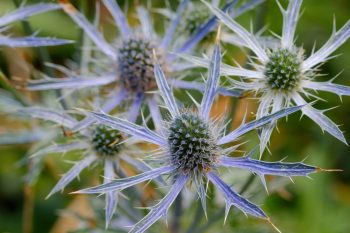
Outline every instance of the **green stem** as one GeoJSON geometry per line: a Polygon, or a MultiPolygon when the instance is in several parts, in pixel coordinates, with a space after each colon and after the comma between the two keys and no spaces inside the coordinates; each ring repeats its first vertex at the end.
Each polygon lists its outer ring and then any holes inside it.
{"type": "Polygon", "coordinates": [[[180,227],[180,220],[182,213],[182,201],[183,199],[181,191],[180,193],[175,200],[174,204],[174,208],[175,207],[173,220],[171,226],[171,232],[174,233],[179,233],[180,227]]]}
{"type": "Polygon", "coordinates": [[[201,203],[199,203],[197,204],[197,208],[195,214],[195,215],[191,224],[186,232],[187,233],[193,233],[201,221],[201,220],[203,216],[203,209],[201,203]]]}
{"type": "Polygon", "coordinates": [[[9,84],[7,80],[8,80],[4,74],[0,71],[0,87],[12,94],[15,99],[17,99],[21,104],[25,106],[29,106],[29,102],[21,95],[9,84]]]}
{"type": "Polygon", "coordinates": [[[191,232],[192,233],[203,233],[209,230],[209,229],[212,225],[218,221],[223,218],[225,211],[225,210],[223,207],[222,209],[210,218],[207,223],[203,226],[199,228],[198,228],[191,232]]]}
{"type": "MultiPolygon", "coordinates": [[[[54,72],[53,69],[45,65],[44,63],[47,62],[51,63],[52,61],[50,56],[46,48],[44,47],[36,47],[34,48],[33,48],[38,56],[38,63],[45,73],[52,77],[54,76],[54,72]]],[[[29,36],[33,34],[33,31],[31,26],[28,21],[21,21],[22,26],[24,31],[26,35],[30,35],[29,36]]],[[[68,106],[66,102],[62,96],[61,90],[55,90],[56,95],[59,97],[60,103],[64,110],[68,108],[68,106]]],[[[17,8],[21,5],[19,0],[13,0],[14,3],[17,8]]]]}
{"type": "Polygon", "coordinates": [[[251,176],[249,176],[244,184],[241,189],[239,193],[241,194],[241,195],[245,193],[253,182],[254,182],[256,175],[252,174],[249,175],[251,176]]]}
{"type": "MultiPolygon", "coordinates": [[[[53,76],[53,70],[50,68],[44,65],[44,61],[51,62],[51,59],[48,52],[47,51],[44,47],[37,47],[33,48],[38,55],[39,59],[39,65],[44,71],[46,73],[51,76],[53,76]]],[[[22,26],[24,31],[26,35],[32,35],[33,33],[32,27],[31,26],[28,21],[21,21],[22,26]]],[[[14,3],[17,8],[21,5],[19,0],[13,0],[14,3]]]]}

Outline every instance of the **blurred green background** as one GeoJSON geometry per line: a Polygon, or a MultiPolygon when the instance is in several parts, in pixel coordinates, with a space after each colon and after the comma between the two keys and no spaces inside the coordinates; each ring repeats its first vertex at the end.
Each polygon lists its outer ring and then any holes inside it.
{"type": "MultiPolygon", "coordinates": [[[[350,148],[327,134],[323,134],[317,125],[305,117],[300,120],[300,113],[288,117],[288,122],[281,120],[279,124],[279,132],[275,131],[272,137],[270,148],[272,155],[265,155],[265,159],[273,161],[281,159],[287,156],[287,161],[300,161],[307,157],[306,162],[324,168],[335,168],[345,170],[341,172],[330,172],[312,175],[312,180],[305,178],[294,178],[295,184],[289,182],[283,192],[275,192],[268,196],[256,179],[256,186],[260,187],[261,195],[266,198],[260,202],[275,224],[285,233],[345,233],[350,231],[350,148]]],[[[24,192],[23,177],[27,168],[16,166],[17,162],[24,156],[30,145],[0,147],[0,232],[22,232],[23,226],[24,192]]],[[[350,0],[305,0],[302,7],[303,11],[297,29],[297,36],[296,43],[305,48],[307,54],[309,54],[315,42],[318,49],[328,39],[332,31],[333,20],[335,17],[339,29],[350,17],[350,0]]],[[[45,167],[44,172],[32,191],[34,200],[33,206],[34,210],[33,233],[50,232],[59,217],[59,210],[65,209],[74,198],[65,192],[61,195],[54,195],[50,199],[44,200],[47,194],[57,181],[57,176],[53,175],[54,171],[60,174],[67,170],[70,165],[62,164],[60,156],[52,156],[51,166],[45,167]]],[[[197,232],[273,232],[272,228],[263,222],[251,218],[247,218],[235,208],[230,215],[225,226],[223,226],[223,218],[215,219],[221,208],[214,207],[208,211],[208,220],[201,219],[197,232]]],[[[29,21],[33,29],[43,36],[53,36],[81,41],[81,32],[63,12],[56,11],[31,17],[29,21]]],[[[281,31],[282,17],[275,0],[268,0],[260,6],[236,19],[248,29],[251,20],[254,25],[262,22],[271,30],[279,35],[281,31]],[[257,17],[262,20],[257,21],[257,17]]],[[[316,108],[323,109],[340,106],[326,113],[329,117],[341,126],[346,138],[350,142],[350,97],[343,97],[341,101],[338,96],[326,93],[319,93],[327,102],[316,102],[316,108]]],[[[342,72],[336,80],[337,83],[350,86],[350,43],[348,42],[336,51],[340,56],[327,62],[322,68],[322,73],[327,74],[319,79],[327,80],[342,72]]],[[[67,59],[76,60],[80,50],[79,43],[48,49],[51,59],[56,63],[64,63],[67,59]]],[[[11,76],[10,61],[7,54],[15,49],[0,48],[0,67],[7,76],[11,76]]],[[[78,0],[71,2],[83,9],[88,16],[93,16],[96,0],[78,0]]],[[[232,56],[243,64],[245,60],[243,51],[232,46],[223,45],[227,51],[226,56],[232,56]]],[[[26,54],[26,61],[41,69],[35,50],[29,49],[15,50],[26,54]]],[[[237,108],[244,108],[249,105],[253,111],[256,106],[253,100],[235,100],[232,105],[237,108]]],[[[0,0],[0,15],[15,8],[12,0],[0,0]]],[[[98,173],[91,171],[84,172],[80,182],[74,181],[70,188],[75,189],[88,182],[89,175],[98,173]]],[[[250,141],[244,146],[247,150],[253,148],[257,142],[256,133],[250,133],[246,138],[250,141]]],[[[190,221],[194,213],[195,205],[185,210],[183,222],[190,221]]],[[[24,34],[21,23],[15,23],[11,32],[17,36],[24,34]]],[[[5,125],[12,121],[5,116],[1,116],[0,124],[1,134],[6,129],[5,125]]],[[[151,1],[153,6],[162,6],[162,0],[151,1]]],[[[27,4],[52,1],[28,1],[27,4]]],[[[177,6],[177,1],[170,1],[173,6],[177,6]]],[[[126,1],[118,1],[122,6],[126,1]]],[[[128,3],[132,8],[133,1],[128,3]]],[[[284,5],[287,1],[281,0],[284,5]]]]}

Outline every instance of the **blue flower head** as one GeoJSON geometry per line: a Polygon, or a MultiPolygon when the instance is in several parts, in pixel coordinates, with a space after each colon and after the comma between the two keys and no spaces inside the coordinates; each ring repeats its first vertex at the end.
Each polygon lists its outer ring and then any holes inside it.
{"type": "MultiPolygon", "coordinates": [[[[63,175],[49,193],[47,198],[67,187],[74,179],[78,177],[83,170],[98,164],[102,164],[103,170],[103,182],[108,183],[118,175],[127,173],[124,170],[126,163],[128,168],[141,172],[149,171],[151,167],[136,156],[138,150],[134,144],[138,141],[127,138],[124,134],[117,130],[101,124],[95,124],[73,133],[72,130],[87,120],[78,121],[76,117],[63,110],[39,106],[25,106],[19,102],[9,93],[0,90],[0,111],[13,116],[19,116],[21,120],[28,122],[33,118],[37,120],[44,120],[49,123],[44,124],[43,121],[39,121],[33,129],[29,130],[23,130],[13,133],[0,134],[0,145],[10,145],[34,143],[21,163],[31,165],[26,177],[26,183],[33,184],[42,171],[42,164],[49,154],[66,154],[74,151],[79,153],[82,157],[78,161],[74,161],[74,165],[63,175]]],[[[118,199],[118,191],[112,191],[105,194],[106,204],[105,210],[106,222],[106,228],[109,224],[117,207],[118,199]]],[[[159,184],[164,184],[163,179],[158,179],[159,184]]],[[[93,107],[95,111],[100,109],[97,107],[93,107]]]]}
{"type": "Polygon", "coordinates": [[[219,167],[232,167],[244,169],[256,174],[260,177],[266,187],[264,176],[271,175],[291,177],[292,176],[306,176],[319,170],[318,168],[300,163],[266,162],[253,159],[250,155],[239,158],[228,157],[238,146],[226,147],[224,145],[230,143],[247,132],[258,128],[301,109],[302,105],[284,109],[254,121],[243,123],[235,130],[225,135],[222,125],[219,120],[211,118],[209,114],[215,97],[217,93],[220,76],[220,69],[221,57],[219,45],[216,45],[210,63],[208,78],[205,85],[205,89],[201,103],[197,103],[197,111],[179,106],[171,90],[159,63],[155,61],[154,70],[157,84],[169,113],[168,118],[158,123],[162,125],[161,130],[153,131],[144,126],[140,126],[123,119],[109,116],[103,113],[93,112],[92,115],[102,123],[128,134],[159,146],[164,155],[161,166],[135,176],[122,179],[118,179],[106,184],[82,190],[75,193],[103,193],[122,190],[142,182],[156,178],[164,174],[169,174],[174,181],[169,192],[158,204],[151,208],[150,212],[128,232],[145,232],[149,227],[162,217],[166,216],[168,209],[187,182],[195,184],[204,210],[206,212],[206,182],[211,182],[224,196],[226,203],[226,217],[231,206],[235,206],[247,214],[270,221],[268,217],[261,208],[241,196],[237,193],[219,177],[218,172],[219,167]]]}
{"type": "MultiPolygon", "coordinates": [[[[204,1],[202,1],[222,22],[226,26],[233,31],[240,40],[239,45],[249,48],[256,55],[251,60],[255,69],[251,70],[240,67],[232,67],[222,64],[222,75],[238,76],[242,78],[239,80],[232,80],[233,85],[237,88],[256,93],[260,102],[257,112],[257,119],[278,111],[286,107],[294,105],[306,105],[309,98],[320,99],[313,91],[324,91],[334,93],[340,96],[350,96],[350,87],[334,84],[332,80],[324,82],[317,81],[319,66],[328,60],[332,58],[331,54],[338,48],[347,41],[350,35],[350,19],[337,31],[335,25],[332,34],[326,43],[317,51],[313,51],[311,55],[306,57],[302,48],[295,45],[295,32],[302,0],[290,0],[286,10],[277,2],[283,15],[283,22],[282,35],[277,39],[273,39],[269,43],[254,35],[248,31],[239,24],[226,13],[214,6],[204,1]]],[[[325,131],[346,144],[346,140],[342,132],[336,124],[324,114],[325,110],[319,110],[314,108],[309,104],[300,110],[316,123],[325,131]]],[[[260,151],[262,154],[268,143],[276,122],[273,122],[260,130],[260,151]]],[[[190,59],[194,62],[201,66],[208,66],[207,62],[202,59],[190,59]]]]}
{"type": "MultiPolygon", "coordinates": [[[[186,52],[186,48],[190,45],[193,46],[195,41],[197,43],[201,39],[202,42],[200,47],[207,47],[212,45],[212,42],[215,37],[215,31],[213,27],[208,33],[204,32],[212,25],[216,24],[217,19],[212,17],[211,12],[206,9],[205,5],[198,1],[191,1],[186,9],[183,14],[183,19],[180,25],[178,30],[180,35],[197,35],[194,41],[189,41],[182,47],[181,52],[186,52]],[[209,17],[211,19],[208,21],[209,17]]],[[[258,5],[265,0],[253,0],[244,2],[241,6],[233,8],[229,4],[236,5],[238,1],[236,0],[231,2],[222,9],[233,17],[236,18],[247,11],[254,8],[258,5]]],[[[221,1],[214,0],[209,1],[212,6],[219,7],[221,1]]]]}
{"type": "MultiPolygon", "coordinates": [[[[63,142],[47,145],[31,154],[29,158],[33,166],[38,165],[48,154],[57,153],[68,153],[72,151],[80,151],[83,158],[79,161],[75,162],[74,166],[62,176],[55,186],[48,195],[47,198],[63,189],[78,176],[85,169],[94,164],[102,163],[104,171],[104,183],[108,183],[115,178],[118,171],[124,172],[120,162],[121,161],[130,165],[138,171],[146,172],[151,170],[150,166],[145,163],[134,156],[136,149],[134,145],[136,140],[127,140],[120,131],[101,124],[95,124],[81,130],[73,135],[69,135],[69,141],[62,143],[63,142]]],[[[49,121],[60,125],[64,128],[65,132],[70,132],[79,122],[74,118],[64,112],[41,107],[25,107],[18,110],[21,114],[29,115],[34,118],[49,121]]],[[[106,221],[106,228],[109,224],[115,211],[118,200],[118,191],[106,192],[106,205],[105,209],[106,221]]],[[[50,137],[50,141],[61,138],[57,132],[54,137],[50,137]]],[[[164,183],[161,178],[157,180],[162,184],[164,183]]]]}

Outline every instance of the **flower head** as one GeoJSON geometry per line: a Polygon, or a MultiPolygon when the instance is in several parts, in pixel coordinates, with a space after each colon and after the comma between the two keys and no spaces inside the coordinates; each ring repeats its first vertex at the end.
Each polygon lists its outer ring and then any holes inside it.
{"type": "MultiPolygon", "coordinates": [[[[20,107],[17,111],[22,114],[31,116],[31,117],[48,121],[61,125],[64,129],[66,141],[52,144],[52,140],[63,141],[59,131],[51,129],[53,134],[42,148],[29,155],[29,160],[33,166],[40,167],[40,163],[48,154],[57,153],[68,153],[74,151],[81,151],[82,159],[76,162],[72,168],[63,175],[48,195],[47,198],[63,189],[77,177],[85,169],[94,164],[103,164],[104,174],[104,178],[103,183],[107,183],[115,178],[119,171],[123,171],[123,167],[120,162],[121,161],[130,165],[138,171],[145,172],[151,169],[148,165],[134,156],[135,148],[135,141],[127,140],[120,131],[111,128],[101,124],[96,124],[85,128],[78,133],[70,134],[71,130],[78,124],[77,120],[64,112],[42,107],[20,107]]],[[[118,199],[118,192],[112,191],[106,194],[106,205],[105,209],[106,221],[106,228],[109,224],[117,207],[118,199]]],[[[40,168],[32,168],[38,173],[40,168]]],[[[42,138],[42,145],[45,141],[42,138]]]]}
{"type": "Polygon", "coordinates": [[[207,122],[195,113],[191,112],[184,112],[172,120],[169,124],[167,140],[168,142],[168,153],[170,156],[170,163],[174,165],[178,174],[189,174],[193,176],[197,176],[203,172],[203,171],[210,170],[213,165],[217,160],[219,153],[217,144],[217,140],[214,135],[207,122]]]}
{"type": "MultiPolygon", "coordinates": [[[[302,2],[301,0],[290,0],[286,10],[279,4],[281,10],[283,15],[283,28],[279,43],[275,43],[270,49],[254,35],[249,32],[231,18],[230,16],[219,9],[203,1],[203,2],[215,15],[243,41],[243,45],[252,50],[255,54],[254,70],[232,67],[223,65],[222,74],[244,77],[241,81],[232,80],[233,84],[238,88],[249,91],[253,91],[259,96],[260,104],[257,113],[257,118],[262,117],[291,105],[305,105],[307,102],[305,97],[314,97],[320,99],[310,91],[325,91],[334,93],[340,96],[345,95],[350,95],[350,88],[348,87],[332,83],[333,80],[325,82],[319,82],[316,80],[319,65],[331,58],[331,54],[349,38],[350,34],[350,20],[340,29],[336,31],[335,27],[330,39],[317,51],[306,57],[302,48],[299,47],[294,44],[294,37],[296,26],[299,16],[299,12],[302,2]]],[[[301,111],[320,126],[322,130],[326,131],[346,144],[346,140],[337,125],[324,115],[324,111],[315,109],[310,105],[306,105],[301,111]]],[[[274,122],[268,126],[264,127],[261,131],[260,136],[261,140],[260,151],[263,152],[268,142],[274,126],[274,122]]],[[[199,65],[206,65],[204,61],[200,60],[199,65]]]]}
{"type": "Polygon", "coordinates": [[[157,49],[155,45],[150,41],[146,39],[142,38],[133,38],[123,42],[121,47],[119,48],[118,63],[118,68],[120,75],[120,77],[123,87],[132,92],[140,93],[144,93],[150,91],[154,89],[156,85],[153,76],[152,51],[157,49]]]}
{"type": "Polygon", "coordinates": [[[92,115],[102,123],[138,138],[158,145],[164,154],[163,166],[132,177],[117,180],[95,187],[82,190],[76,193],[103,193],[111,191],[122,190],[147,180],[150,180],[167,173],[174,177],[174,181],[169,192],[158,204],[151,209],[147,216],[135,225],[129,232],[145,232],[150,226],[167,213],[169,207],[188,181],[197,185],[199,195],[204,211],[206,210],[206,197],[205,182],[211,182],[224,196],[226,203],[226,217],[231,206],[235,206],[247,214],[270,221],[270,220],[260,207],[250,202],[238,194],[216,174],[219,167],[235,167],[244,169],[259,175],[265,185],[264,175],[291,176],[305,176],[318,170],[314,167],[299,163],[265,162],[253,159],[249,156],[238,158],[227,157],[229,154],[235,151],[236,147],[225,147],[224,145],[233,141],[247,132],[258,128],[273,121],[299,110],[300,106],[285,109],[251,122],[244,123],[235,130],[224,136],[223,126],[216,120],[211,119],[209,113],[217,92],[220,74],[221,56],[219,46],[216,44],[210,65],[209,73],[202,101],[198,106],[198,112],[191,109],[181,109],[170,89],[159,63],[155,62],[155,74],[157,83],[166,106],[169,111],[169,118],[165,120],[161,131],[156,132],[123,119],[109,116],[102,113],[93,112],[92,115]]]}
{"type": "Polygon", "coordinates": [[[122,141],[122,134],[118,131],[110,128],[103,125],[96,125],[92,133],[91,140],[94,149],[98,155],[108,157],[113,156],[119,153],[122,149],[122,144],[120,144],[122,141]]]}
{"type": "Polygon", "coordinates": [[[180,31],[189,35],[190,35],[198,31],[203,24],[210,18],[210,12],[205,9],[202,4],[198,4],[197,2],[191,2],[188,7],[184,13],[184,18],[183,23],[180,27],[180,31]]]}
{"type": "MultiPolygon", "coordinates": [[[[205,47],[212,46],[212,42],[215,37],[215,28],[211,28],[208,33],[202,33],[208,28],[217,23],[217,18],[213,17],[211,12],[207,10],[205,6],[198,1],[193,1],[189,3],[187,8],[183,14],[183,21],[179,28],[179,34],[190,35],[197,35],[197,37],[194,37],[195,41],[187,41],[178,52],[186,52],[187,48],[190,44],[192,46],[196,45],[192,42],[207,42],[205,45],[201,44],[201,47],[205,47]]],[[[237,7],[230,7],[230,5],[237,5],[238,1],[230,1],[227,5],[221,9],[226,12],[235,18],[239,16],[249,10],[254,8],[265,0],[250,0],[252,1],[247,1],[243,4],[237,7]]],[[[214,0],[209,1],[212,6],[219,7],[220,1],[214,0]]],[[[225,33],[227,37],[231,37],[231,34],[225,33]]]]}

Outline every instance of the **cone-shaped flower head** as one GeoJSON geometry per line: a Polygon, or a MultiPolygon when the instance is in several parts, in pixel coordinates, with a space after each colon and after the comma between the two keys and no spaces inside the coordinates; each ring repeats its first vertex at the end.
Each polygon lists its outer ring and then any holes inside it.
{"type": "MultiPolygon", "coordinates": [[[[241,67],[234,67],[223,64],[221,72],[224,75],[238,76],[243,77],[241,80],[232,80],[234,86],[241,89],[254,92],[259,97],[260,103],[257,113],[257,119],[278,111],[287,106],[294,105],[304,105],[308,102],[305,98],[313,97],[319,100],[319,97],[310,91],[325,91],[334,93],[340,96],[345,95],[350,95],[350,87],[335,84],[331,81],[321,82],[317,81],[318,66],[330,59],[333,52],[344,43],[346,42],[350,35],[350,20],[340,29],[336,31],[335,26],[332,34],[329,40],[317,51],[306,57],[302,48],[299,47],[294,44],[294,37],[296,26],[299,16],[299,12],[302,2],[301,0],[290,0],[286,11],[280,4],[279,6],[283,15],[283,26],[282,35],[279,41],[275,40],[271,47],[267,46],[262,40],[249,32],[240,25],[226,13],[206,2],[202,1],[219,19],[241,39],[240,44],[252,50],[255,55],[252,59],[254,70],[245,69],[241,67]]],[[[322,130],[326,131],[338,139],[345,143],[347,143],[342,133],[336,124],[324,115],[324,111],[315,109],[310,105],[306,105],[302,110],[302,112],[320,126],[322,130]]],[[[260,152],[263,152],[268,142],[275,124],[275,122],[261,129],[260,140],[261,138],[260,152]]],[[[208,66],[208,61],[199,58],[190,60],[202,66],[208,66]]]]}
{"type": "MultiPolygon", "coordinates": [[[[198,35],[192,38],[195,40],[188,40],[180,50],[180,52],[185,52],[188,45],[194,46],[195,45],[194,41],[199,42],[199,41],[206,42],[205,47],[213,45],[212,41],[215,37],[215,28],[211,27],[217,23],[217,19],[213,17],[212,12],[208,11],[204,4],[198,1],[190,1],[188,5],[183,14],[182,19],[183,20],[178,29],[180,35],[198,35]],[[203,33],[203,31],[210,29],[208,33],[203,33]]],[[[257,5],[261,4],[264,0],[249,0],[251,1],[246,1],[241,5],[237,7],[224,7],[222,10],[226,12],[235,18],[239,16],[249,10],[254,9],[257,5]]],[[[221,1],[214,0],[208,1],[212,6],[219,7],[221,1]]],[[[229,1],[227,6],[232,5],[238,5],[239,1],[235,0],[233,1],[229,1]]]]}
{"type": "MultiPolygon", "coordinates": [[[[17,110],[22,114],[29,115],[31,117],[44,120],[61,125],[67,138],[64,143],[51,144],[52,140],[57,140],[61,138],[61,133],[57,132],[48,139],[49,145],[43,147],[29,156],[33,169],[37,173],[40,168],[40,164],[45,157],[49,154],[56,153],[68,153],[72,151],[81,151],[82,159],[76,162],[72,168],[63,175],[48,195],[48,197],[62,190],[76,178],[85,169],[94,164],[102,163],[104,172],[103,175],[104,178],[103,183],[107,183],[114,179],[118,171],[124,172],[120,160],[132,166],[138,171],[145,172],[151,169],[148,165],[134,156],[135,149],[134,141],[126,140],[121,132],[108,126],[100,124],[96,124],[79,131],[80,132],[71,134],[71,130],[80,123],[74,118],[64,112],[42,107],[22,107],[17,110]]],[[[105,210],[106,220],[106,228],[109,224],[115,211],[118,200],[118,195],[117,191],[106,192],[106,206],[105,210]]],[[[163,180],[157,179],[161,182],[163,180]]],[[[52,131],[52,127],[49,129],[52,131]]]]}
{"type": "Polygon", "coordinates": [[[98,155],[105,156],[112,156],[117,154],[121,151],[122,147],[122,144],[120,144],[122,141],[122,134],[118,131],[114,129],[112,129],[103,125],[97,125],[93,131],[92,133],[91,142],[95,151],[96,151],[98,155]]]}
{"type": "Polygon", "coordinates": [[[141,93],[153,90],[156,86],[153,70],[152,53],[156,50],[156,46],[146,39],[140,38],[133,38],[123,42],[119,50],[118,59],[118,65],[120,74],[120,78],[124,88],[132,92],[141,93]]]}
{"type": "Polygon", "coordinates": [[[176,166],[179,173],[189,174],[192,173],[200,173],[207,170],[210,170],[213,165],[217,160],[218,154],[217,140],[215,139],[214,135],[206,121],[202,119],[196,114],[189,112],[185,112],[176,117],[170,124],[168,139],[169,155],[171,155],[171,163],[176,166]]]}
{"type": "Polygon", "coordinates": [[[180,30],[184,33],[186,33],[190,35],[198,31],[203,24],[208,20],[210,16],[210,12],[207,10],[205,8],[202,4],[198,4],[197,2],[191,2],[189,6],[184,13],[184,23],[180,26],[180,30]]]}

